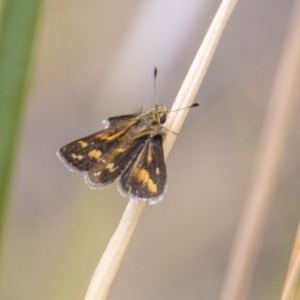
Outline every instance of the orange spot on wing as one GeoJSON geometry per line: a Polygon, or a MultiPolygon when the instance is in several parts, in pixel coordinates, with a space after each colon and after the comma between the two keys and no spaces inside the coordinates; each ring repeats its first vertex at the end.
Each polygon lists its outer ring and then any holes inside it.
{"type": "Polygon", "coordinates": [[[78,160],[82,160],[83,158],[83,156],[81,155],[77,155],[73,153],[71,155],[72,158],[78,160]]]}
{"type": "Polygon", "coordinates": [[[143,169],[140,169],[138,173],[138,180],[142,182],[146,185],[150,192],[155,193],[157,192],[157,186],[152,180],[149,176],[149,172],[147,170],[143,169]]]}
{"type": "Polygon", "coordinates": [[[81,140],[77,142],[79,143],[77,144],[80,144],[82,148],[88,147],[86,146],[89,144],[81,140]]]}
{"type": "Polygon", "coordinates": [[[114,140],[120,136],[124,134],[124,132],[128,129],[126,128],[124,129],[119,131],[119,132],[112,134],[100,133],[102,134],[100,134],[96,136],[102,140],[110,141],[114,140]]]}
{"type": "Polygon", "coordinates": [[[102,154],[101,151],[94,149],[95,150],[91,150],[88,154],[89,157],[92,158],[98,159],[100,158],[102,154]]]}
{"type": "Polygon", "coordinates": [[[147,164],[150,165],[153,159],[153,154],[152,145],[150,144],[148,149],[147,156],[147,164]]]}

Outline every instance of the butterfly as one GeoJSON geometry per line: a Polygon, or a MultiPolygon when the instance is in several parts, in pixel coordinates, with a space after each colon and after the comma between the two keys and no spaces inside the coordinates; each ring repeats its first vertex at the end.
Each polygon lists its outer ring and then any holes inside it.
{"type": "MultiPolygon", "coordinates": [[[[122,195],[136,201],[144,200],[151,204],[159,202],[162,200],[167,187],[167,175],[163,149],[163,141],[166,134],[166,128],[162,126],[166,122],[168,114],[171,112],[165,105],[157,105],[144,113],[123,115],[109,118],[104,122],[106,128],[93,134],[74,141],[62,147],[57,153],[61,161],[72,171],[83,174],[86,182],[91,188],[102,188],[113,182],[120,176],[118,188],[122,195]]],[[[198,103],[194,103],[191,107],[198,106],[198,103]]]]}

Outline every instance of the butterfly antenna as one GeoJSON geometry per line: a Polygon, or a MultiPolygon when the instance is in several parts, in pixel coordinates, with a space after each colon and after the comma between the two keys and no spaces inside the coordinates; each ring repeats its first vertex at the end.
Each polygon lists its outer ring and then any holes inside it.
{"type": "Polygon", "coordinates": [[[173,110],[172,110],[168,112],[173,112],[181,110],[190,108],[199,106],[199,103],[194,103],[191,105],[186,107],[173,110]]]}
{"type": "Polygon", "coordinates": [[[157,99],[156,84],[157,73],[158,71],[156,67],[155,66],[154,71],[154,98],[156,106],[157,104],[157,99]]]}

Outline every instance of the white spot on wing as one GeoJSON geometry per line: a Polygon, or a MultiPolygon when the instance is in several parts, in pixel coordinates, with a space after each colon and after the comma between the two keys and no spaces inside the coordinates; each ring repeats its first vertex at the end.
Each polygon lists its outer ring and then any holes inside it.
{"type": "Polygon", "coordinates": [[[106,129],[107,128],[111,125],[110,124],[109,120],[104,120],[102,121],[105,126],[104,128],[106,129]]]}

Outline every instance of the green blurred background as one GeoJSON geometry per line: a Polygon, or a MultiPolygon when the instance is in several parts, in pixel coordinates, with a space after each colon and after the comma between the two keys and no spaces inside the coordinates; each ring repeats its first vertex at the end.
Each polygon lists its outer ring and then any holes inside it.
{"type": "MultiPolygon", "coordinates": [[[[156,65],[159,71],[157,85],[158,101],[170,106],[221,1],[168,0],[157,1],[46,0],[44,5],[36,39],[30,86],[16,152],[4,233],[0,287],[0,299],[63,300],[83,298],[93,272],[127,204],[127,200],[119,194],[114,183],[103,190],[90,190],[81,177],[69,172],[56,157],[55,151],[68,142],[102,129],[102,121],[108,117],[148,109],[154,105],[153,86],[153,69],[156,65]]],[[[239,0],[226,28],[196,100],[201,106],[191,110],[167,161],[168,175],[168,190],[161,204],[146,207],[112,288],[108,299],[180,300],[185,299],[218,299],[234,236],[248,190],[260,130],[294,2],[281,0],[239,0]]],[[[290,255],[299,216],[300,174],[300,130],[299,126],[300,108],[298,104],[286,147],[272,204],[254,272],[248,299],[279,299],[290,255]]]]}

